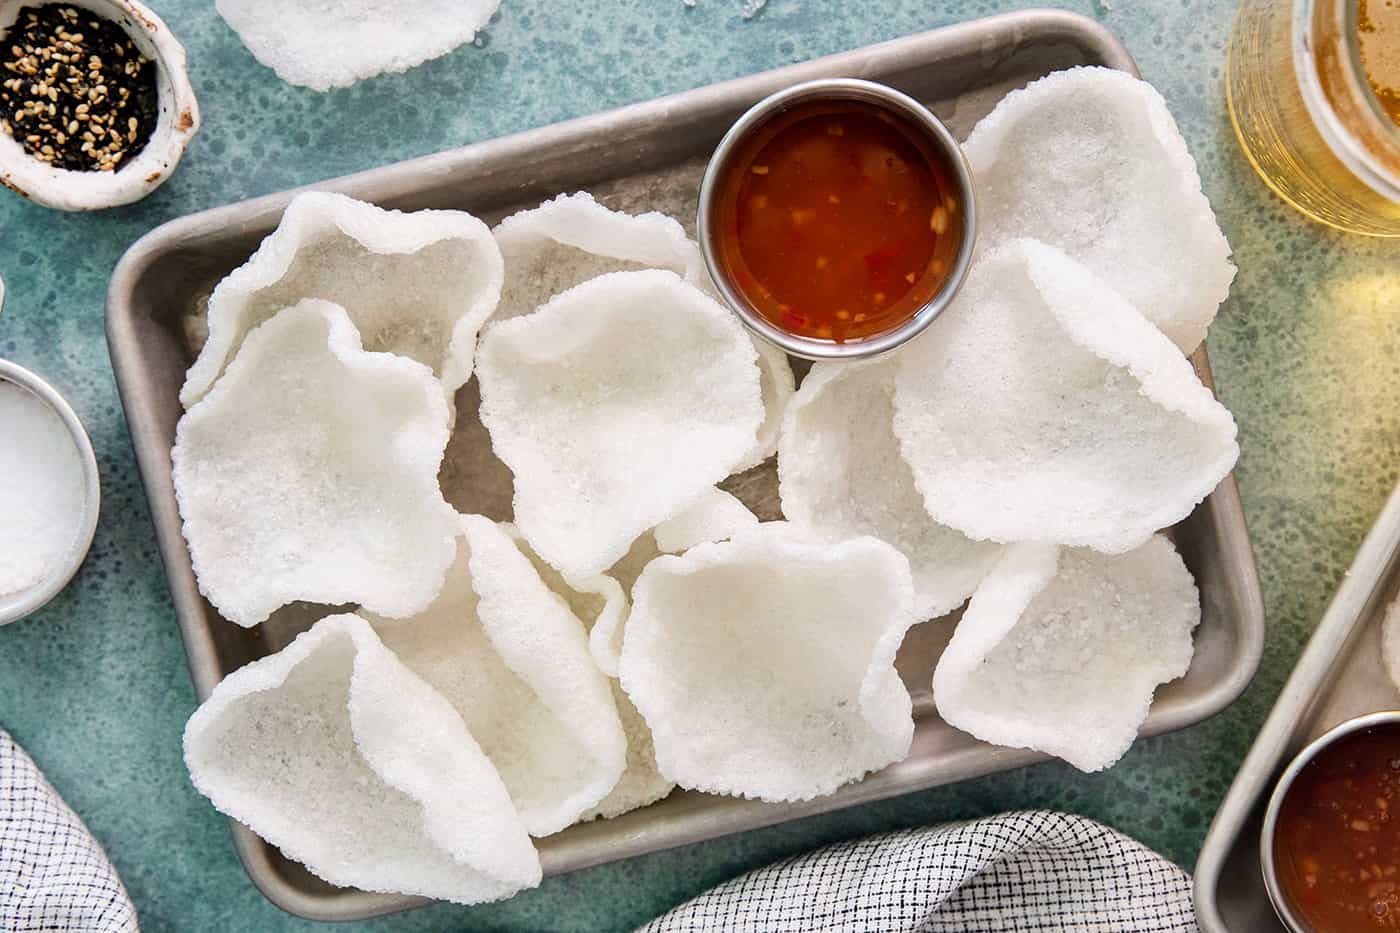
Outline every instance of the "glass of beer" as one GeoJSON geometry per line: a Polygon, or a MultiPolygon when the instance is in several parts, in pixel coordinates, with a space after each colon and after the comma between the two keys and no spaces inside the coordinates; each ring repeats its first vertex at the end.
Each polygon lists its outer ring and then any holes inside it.
{"type": "Polygon", "coordinates": [[[1339,229],[1375,236],[1400,237],[1400,0],[1242,0],[1235,20],[1227,57],[1226,86],[1230,117],[1243,151],[1259,175],[1278,195],[1306,215],[1339,229]]]}

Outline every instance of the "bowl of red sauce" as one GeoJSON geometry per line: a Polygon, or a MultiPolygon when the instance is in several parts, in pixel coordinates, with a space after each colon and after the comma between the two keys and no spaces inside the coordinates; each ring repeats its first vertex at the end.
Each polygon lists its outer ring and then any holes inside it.
{"type": "Polygon", "coordinates": [[[1261,866],[1269,896],[1280,919],[1295,933],[1343,933],[1400,930],[1400,711],[1374,713],[1344,722],[1308,745],[1285,769],[1269,801],[1261,837],[1261,866]]]}
{"type": "Polygon", "coordinates": [[[943,123],[924,106],[893,88],[860,79],[826,79],[796,85],[765,98],[744,114],[723,138],[710,161],[701,187],[698,227],[704,257],[717,290],[751,330],[793,356],[816,360],[866,358],[895,348],[924,330],[953,299],[970,264],[976,233],[976,211],[971,175],[959,145],[943,123]]]}

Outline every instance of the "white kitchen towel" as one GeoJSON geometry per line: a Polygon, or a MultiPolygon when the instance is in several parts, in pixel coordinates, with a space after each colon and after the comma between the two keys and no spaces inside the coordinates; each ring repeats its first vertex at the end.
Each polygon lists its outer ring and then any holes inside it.
{"type": "Polygon", "coordinates": [[[137,916],[127,893],[105,852],[25,753],[4,730],[0,728],[0,929],[9,933],[36,931],[65,931],[69,933],[138,933],[137,916]]]}
{"type": "Polygon", "coordinates": [[[641,928],[646,933],[699,933],[703,931],[763,931],[767,933],[837,931],[880,933],[1002,933],[1006,931],[1081,931],[1088,933],[1196,931],[1189,876],[1179,867],[1131,839],[1088,818],[1050,811],[1021,811],[965,823],[883,834],[834,845],[747,873],[699,895],[641,928]]]}

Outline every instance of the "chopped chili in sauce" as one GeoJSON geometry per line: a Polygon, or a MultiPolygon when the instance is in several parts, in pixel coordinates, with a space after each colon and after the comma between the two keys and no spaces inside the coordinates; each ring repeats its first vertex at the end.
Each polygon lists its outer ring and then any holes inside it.
{"type": "Polygon", "coordinates": [[[799,104],[769,120],[736,153],[727,176],[721,178],[715,243],[730,279],[757,312],[779,328],[798,335],[841,342],[882,334],[904,323],[937,294],[952,270],[963,238],[962,208],[951,171],[922,131],[900,115],[872,103],[853,100],[819,100],[799,104]]]}
{"type": "Polygon", "coordinates": [[[1340,933],[1400,930],[1400,824],[1395,817],[1400,811],[1400,726],[1379,726],[1343,737],[1317,754],[1298,774],[1281,804],[1274,836],[1274,856],[1280,885],[1294,911],[1315,930],[1340,933]]]}

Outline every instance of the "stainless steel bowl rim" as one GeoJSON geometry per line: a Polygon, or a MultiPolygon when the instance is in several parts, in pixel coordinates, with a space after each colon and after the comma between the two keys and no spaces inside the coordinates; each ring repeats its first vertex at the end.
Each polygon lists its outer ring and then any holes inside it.
{"type": "Polygon", "coordinates": [[[1273,839],[1282,803],[1298,775],[1321,752],[1343,738],[1360,731],[1384,725],[1400,725],[1400,709],[1365,714],[1342,722],[1307,744],[1289,763],[1276,783],[1269,799],[1260,834],[1260,866],[1265,886],[1271,903],[1281,922],[1293,933],[1318,933],[1295,916],[1280,886],[1273,851],[1273,839]]]}
{"type": "Polygon", "coordinates": [[[719,294],[751,332],[793,356],[818,361],[866,359],[893,350],[919,334],[934,321],[958,294],[970,266],[977,235],[977,209],[972,174],[959,144],[939,118],[920,102],[887,85],[856,78],[827,78],[799,83],[762,99],[742,115],[724,135],[710,159],[700,187],[697,232],[705,263],[719,294]],[[896,110],[925,131],[951,167],[964,205],[962,216],[964,238],[947,280],[934,297],[898,328],[867,338],[841,343],[799,336],[780,329],[755,312],[729,280],[713,245],[714,200],[718,194],[719,180],[740,142],[774,115],[798,103],[815,98],[863,100],[896,110]]]}
{"type": "Polygon", "coordinates": [[[20,620],[42,608],[67,586],[82,564],[91,546],[100,513],[100,477],[94,452],[88,434],[74,411],[60,393],[38,375],[15,363],[0,359],[0,382],[8,382],[31,392],[59,416],[70,434],[82,464],[85,486],[85,514],[73,547],[66,562],[60,566],[55,566],[47,577],[36,585],[7,596],[0,596],[0,626],[20,620]]]}

